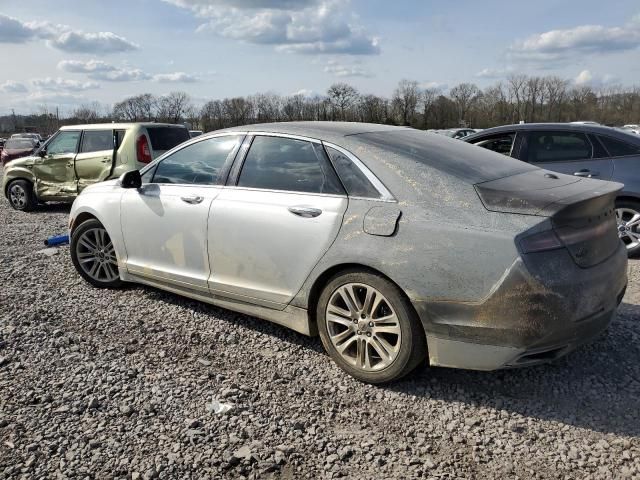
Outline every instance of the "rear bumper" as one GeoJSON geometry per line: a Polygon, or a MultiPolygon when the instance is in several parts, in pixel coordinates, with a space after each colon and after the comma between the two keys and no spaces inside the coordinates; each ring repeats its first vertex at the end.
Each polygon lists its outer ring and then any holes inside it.
{"type": "Polygon", "coordinates": [[[479,302],[413,301],[425,329],[429,350],[429,360],[432,365],[481,370],[488,370],[537,364],[555,360],[596,337],[605,330],[613,318],[626,288],[627,253],[621,243],[615,253],[604,262],[592,268],[582,269],[573,262],[566,250],[525,255],[517,259],[487,297],[479,302]]]}

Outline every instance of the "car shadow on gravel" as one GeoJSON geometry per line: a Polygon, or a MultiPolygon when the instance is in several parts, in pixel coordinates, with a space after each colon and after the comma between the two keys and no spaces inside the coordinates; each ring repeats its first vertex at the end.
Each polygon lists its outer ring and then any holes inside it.
{"type": "MultiPolygon", "coordinates": [[[[636,437],[640,436],[640,306],[624,303],[620,307],[618,317],[604,334],[592,344],[586,345],[553,363],[537,366],[488,372],[422,367],[404,380],[389,387],[393,390],[418,396],[424,396],[448,402],[461,402],[476,406],[516,413],[528,418],[551,421],[604,433],[612,433],[636,437]]],[[[526,427],[518,426],[516,430],[526,427]]]]}
{"type": "MultiPolygon", "coordinates": [[[[448,402],[459,402],[519,414],[527,418],[546,420],[600,432],[640,437],[640,368],[637,361],[640,356],[640,306],[625,303],[620,306],[619,316],[602,336],[593,343],[582,347],[554,363],[532,367],[486,372],[422,366],[403,380],[390,385],[373,387],[448,402]]],[[[140,285],[143,294],[162,302],[183,307],[218,320],[229,322],[324,355],[319,338],[311,338],[272,323],[150,287],[140,285]]],[[[518,425],[516,431],[525,427],[518,425]]]]}
{"type": "Polygon", "coordinates": [[[34,214],[46,212],[51,213],[69,213],[71,209],[71,203],[47,203],[45,204],[40,204],[30,213],[34,214]]]}

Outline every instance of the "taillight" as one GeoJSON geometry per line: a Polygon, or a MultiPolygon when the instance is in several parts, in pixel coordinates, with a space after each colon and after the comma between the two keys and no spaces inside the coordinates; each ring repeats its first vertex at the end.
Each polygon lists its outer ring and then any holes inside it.
{"type": "Polygon", "coordinates": [[[136,142],[137,157],[137,161],[141,163],[148,163],[152,161],[152,158],[148,141],[146,135],[142,134],[138,138],[136,142]]]}
{"type": "Polygon", "coordinates": [[[553,250],[563,248],[563,244],[553,230],[547,230],[522,238],[519,243],[523,253],[530,253],[553,250]]]}

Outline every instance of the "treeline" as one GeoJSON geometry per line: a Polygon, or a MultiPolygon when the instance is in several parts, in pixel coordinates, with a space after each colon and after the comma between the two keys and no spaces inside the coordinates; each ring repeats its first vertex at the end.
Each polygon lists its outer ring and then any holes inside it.
{"type": "MultiPolygon", "coordinates": [[[[104,121],[151,121],[189,124],[193,129],[212,130],[252,123],[307,120],[337,120],[405,125],[423,129],[438,129],[465,126],[480,128],[519,122],[564,122],[580,120],[589,120],[608,125],[640,123],[640,87],[626,88],[619,86],[594,87],[574,84],[568,80],[553,76],[544,77],[520,75],[511,75],[505,80],[483,89],[472,83],[462,83],[451,88],[447,93],[437,88],[421,88],[417,81],[401,80],[390,98],[361,93],[351,85],[344,83],[333,84],[324,95],[307,96],[302,94],[285,96],[267,93],[209,101],[200,107],[195,106],[188,93],[175,92],[162,96],[143,94],[127,98],[115,104],[112,110],[107,111],[97,103],[83,105],[74,110],[69,117],[55,122],[62,124],[85,123],[104,121]]],[[[5,130],[8,119],[14,122],[14,130],[19,131],[21,126],[51,128],[53,114],[45,111],[39,114],[20,118],[16,116],[0,117],[0,126],[5,130]]]]}

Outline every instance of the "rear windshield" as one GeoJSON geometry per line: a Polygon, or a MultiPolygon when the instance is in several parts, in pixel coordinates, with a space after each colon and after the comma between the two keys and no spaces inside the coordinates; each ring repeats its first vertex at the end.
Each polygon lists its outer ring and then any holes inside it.
{"type": "Polygon", "coordinates": [[[32,149],[35,145],[35,141],[31,139],[27,138],[15,138],[7,140],[5,147],[7,149],[32,149]]]}
{"type": "Polygon", "coordinates": [[[462,141],[448,138],[444,136],[410,129],[404,129],[391,132],[383,132],[367,133],[351,136],[367,145],[385,150],[396,155],[400,155],[458,178],[468,183],[479,183],[520,173],[537,168],[523,162],[462,141]]]}
{"type": "Polygon", "coordinates": [[[186,128],[176,127],[163,127],[160,126],[156,127],[147,127],[147,131],[151,142],[152,149],[155,151],[164,151],[169,150],[183,142],[190,139],[189,132],[186,128]]]}

